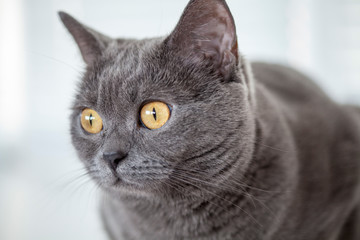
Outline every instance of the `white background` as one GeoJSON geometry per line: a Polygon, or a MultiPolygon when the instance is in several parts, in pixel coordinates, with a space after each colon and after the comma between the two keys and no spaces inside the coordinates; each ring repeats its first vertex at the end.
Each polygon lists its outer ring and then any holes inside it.
{"type": "MultiPolygon", "coordinates": [[[[113,37],[134,37],[139,38],[163,35],[171,32],[187,2],[183,0],[102,0],[0,0],[0,239],[8,240],[29,239],[45,240],[84,239],[105,239],[97,212],[97,198],[99,192],[86,176],[80,177],[84,172],[71,145],[69,133],[69,109],[75,88],[75,84],[84,68],[78,49],[70,36],[60,22],[56,13],[59,9],[66,11],[84,23],[113,37]]],[[[288,64],[304,71],[315,79],[336,101],[344,102],[360,103],[360,0],[227,0],[236,22],[240,51],[251,60],[256,59],[288,64]]]]}

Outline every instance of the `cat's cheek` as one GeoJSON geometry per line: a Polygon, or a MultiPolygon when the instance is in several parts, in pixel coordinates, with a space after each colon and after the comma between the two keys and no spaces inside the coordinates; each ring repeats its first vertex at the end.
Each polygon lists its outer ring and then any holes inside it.
{"type": "Polygon", "coordinates": [[[82,129],[79,129],[79,127],[74,126],[71,131],[72,135],[72,142],[75,147],[76,150],[79,157],[86,166],[93,164],[93,160],[98,153],[103,141],[102,139],[103,137],[99,134],[95,135],[91,135],[84,133],[82,129]]]}
{"type": "Polygon", "coordinates": [[[94,172],[96,176],[95,180],[99,182],[101,185],[110,187],[111,186],[115,185],[116,183],[119,179],[115,173],[114,174],[104,160],[100,151],[91,161],[93,170],[91,174],[94,172]]]}

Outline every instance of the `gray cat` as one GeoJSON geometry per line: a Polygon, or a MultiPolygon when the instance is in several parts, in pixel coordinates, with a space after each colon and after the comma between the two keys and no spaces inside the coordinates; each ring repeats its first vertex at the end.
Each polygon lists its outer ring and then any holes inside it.
{"type": "Polygon", "coordinates": [[[167,37],[141,40],[111,39],[81,24],[66,13],[60,12],[60,17],[78,45],[87,67],[74,102],[71,120],[71,133],[74,146],[93,179],[103,190],[102,218],[110,239],[170,240],[177,239],[300,240],[360,240],[360,216],[360,108],[335,104],[309,79],[297,71],[277,65],[261,63],[248,63],[238,51],[236,32],[232,16],[224,0],[191,0],[173,32],[167,37]]]}

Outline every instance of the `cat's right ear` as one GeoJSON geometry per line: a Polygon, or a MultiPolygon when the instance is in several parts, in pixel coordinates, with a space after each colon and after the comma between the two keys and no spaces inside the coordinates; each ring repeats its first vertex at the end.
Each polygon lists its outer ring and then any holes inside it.
{"type": "Polygon", "coordinates": [[[79,48],[83,58],[87,65],[90,65],[96,61],[96,59],[100,57],[105,49],[111,41],[111,38],[99,33],[92,29],[82,24],[68,14],[60,11],[58,13],[62,21],[70,33],[73,37],[79,48]]]}

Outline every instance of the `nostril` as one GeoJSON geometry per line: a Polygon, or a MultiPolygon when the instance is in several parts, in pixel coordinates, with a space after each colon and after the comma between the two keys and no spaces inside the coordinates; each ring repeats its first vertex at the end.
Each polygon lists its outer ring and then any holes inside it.
{"type": "Polygon", "coordinates": [[[105,161],[109,164],[111,168],[115,170],[122,159],[123,160],[127,155],[127,153],[124,153],[120,151],[116,151],[118,152],[107,152],[103,153],[103,157],[105,161]]]}

